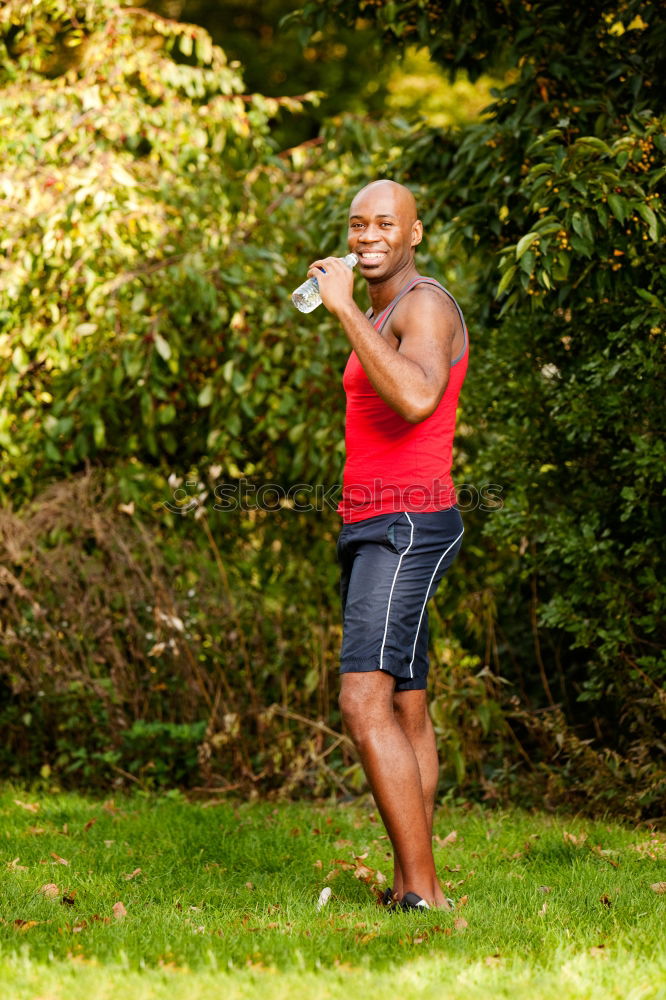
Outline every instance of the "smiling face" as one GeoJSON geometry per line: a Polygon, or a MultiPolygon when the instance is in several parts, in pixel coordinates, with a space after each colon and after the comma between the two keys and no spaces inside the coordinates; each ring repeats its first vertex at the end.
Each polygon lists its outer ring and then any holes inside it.
{"type": "Polygon", "coordinates": [[[380,180],[365,187],[355,196],[350,207],[348,241],[349,249],[357,254],[359,261],[359,270],[370,283],[385,281],[397,274],[408,270],[413,266],[414,248],[422,240],[422,224],[417,218],[415,201],[411,192],[404,186],[388,180],[380,180]]]}

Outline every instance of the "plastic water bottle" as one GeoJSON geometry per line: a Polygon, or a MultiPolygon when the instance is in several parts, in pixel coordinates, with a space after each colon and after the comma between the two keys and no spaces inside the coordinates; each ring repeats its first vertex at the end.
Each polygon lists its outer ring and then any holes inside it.
{"type": "MultiPolygon", "coordinates": [[[[316,277],[310,277],[293,292],[291,297],[294,304],[299,311],[303,313],[307,313],[311,312],[320,305],[322,301],[316,277]]],[[[350,268],[354,268],[358,261],[358,256],[354,253],[349,253],[343,259],[344,263],[350,268]]]]}

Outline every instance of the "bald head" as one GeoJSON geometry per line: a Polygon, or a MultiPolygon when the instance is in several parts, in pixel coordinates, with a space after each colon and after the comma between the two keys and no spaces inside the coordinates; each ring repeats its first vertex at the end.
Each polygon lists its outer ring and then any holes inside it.
{"type": "Polygon", "coordinates": [[[411,191],[403,185],[389,179],[381,179],[368,184],[357,193],[350,206],[348,237],[348,247],[359,256],[359,270],[369,283],[386,283],[398,275],[403,278],[414,270],[414,249],[421,241],[423,233],[422,223],[417,216],[416,202],[411,191]]]}
{"type": "Polygon", "coordinates": [[[377,206],[384,208],[400,218],[406,225],[412,225],[417,219],[417,210],[415,198],[411,191],[404,185],[388,179],[380,179],[369,184],[361,189],[354,198],[350,208],[350,217],[357,211],[362,210],[367,214],[378,214],[377,206]]]}

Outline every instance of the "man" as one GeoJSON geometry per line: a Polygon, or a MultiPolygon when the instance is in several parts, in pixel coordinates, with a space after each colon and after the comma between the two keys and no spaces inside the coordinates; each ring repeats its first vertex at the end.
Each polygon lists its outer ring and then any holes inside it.
{"type": "Polygon", "coordinates": [[[346,437],[347,453],[340,510],[344,523],[338,543],[344,623],[340,707],[394,849],[394,890],[385,894],[385,903],[406,908],[448,907],[437,879],[432,851],[432,824],[438,769],[435,739],[425,695],[428,668],[426,604],[461,545],[463,530],[450,473],[457,401],[467,367],[468,339],[462,313],[452,297],[436,281],[419,276],[413,258],[424,231],[410,190],[392,181],[379,180],[360,190],[350,206],[348,246],[359,258],[358,269],[367,282],[372,310],[365,316],[353,301],[353,273],[339,258],[316,260],[307,274],[317,277],[323,303],[340,321],[353,349],[342,380],[347,396],[346,437]]]}

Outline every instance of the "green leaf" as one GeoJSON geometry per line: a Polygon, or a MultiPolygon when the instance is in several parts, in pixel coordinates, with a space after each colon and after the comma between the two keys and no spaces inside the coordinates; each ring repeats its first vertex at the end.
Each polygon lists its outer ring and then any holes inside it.
{"type": "Polygon", "coordinates": [[[539,232],[532,231],[523,236],[516,245],[515,256],[518,261],[539,236],[539,232]]]}
{"type": "Polygon", "coordinates": [[[609,156],[612,155],[612,151],[606,143],[597,137],[591,136],[584,136],[579,138],[575,144],[576,149],[582,145],[590,147],[609,156]]]}
{"type": "Polygon", "coordinates": [[[93,418],[93,434],[95,445],[102,448],[106,440],[106,433],[104,424],[100,416],[97,413],[93,418]]]}
{"type": "Polygon", "coordinates": [[[18,345],[14,350],[12,354],[12,364],[17,371],[22,371],[29,365],[29,359],[27,353],[21,345],[18,345]]]}
{"type": "Polygon", "coordinates": [[[657,296],[645,289],[637,288],[635,293],[653,306],[661,311],[664,311],[664,306],[657,296]]]}
{"type": "Polygon", "coordinates": [[[198,405],[203,408],[210,406],[213,399],[213,388],[212,383],[208,382],[199,393],[197,399],[198,405]]]}
{"type": "Polygon", "coordinates": [[[499,282],[496,295],[499,297],[505,292],[511,283],[516,273],[517,269],[515,265],[510,265],[504,272],[499,282]]]}
{"type": "Polygon", "coordinates": [[[640,202],[637,206],[637,210],[643,219],[648,225],[648,232],[652,241],[656,241],[658,237],[658,227],[657,218],[654,212],[650,206],[643,202],[640,202]]]}
{"type": "Polygon", "coordinates": [[[615,217],[621,224],[624,223],[627,213],[627,204],[626,200],[621,198],[615,194],[608,194],[607,198],[608,204],[615,217]]]}
{"type": "Polygon", "coordinates": [[[164,337],[158,332],[154,336],[154,341],[155,347],[158,353],[163,359],[164,361],[168,361],[171,356],[171,347],[164,337]]]}

